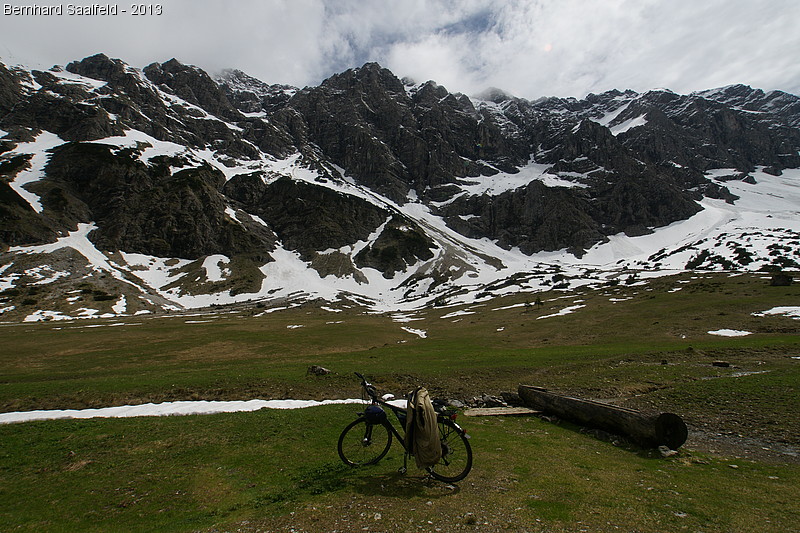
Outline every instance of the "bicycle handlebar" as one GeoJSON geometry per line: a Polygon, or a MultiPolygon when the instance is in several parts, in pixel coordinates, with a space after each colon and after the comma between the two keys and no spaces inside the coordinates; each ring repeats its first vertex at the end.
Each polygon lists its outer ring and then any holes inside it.
{"type": "Polygon", "coordinates": [[[364,389],[369,396],[373,401],[377,401],[377,391],[375,387],[370,383],[366,379],[363,375],[358,372],[354,372],[355,375],[361,379],[361,384],[364,389]]]}
{"type": "MultiPolygon", "coordinates": [[[[365,376],[358,372],[353,372],[361,381],[362,387],[373,402],[378,403],[386,403],[378,399],[377,388],[366,380],[365,376]]],[[[455,414],[449,410],[451,409],[446,402],[440,399],[433,399],[432,402],[434,409],[438,416],[455,420],[455,414]]]]}

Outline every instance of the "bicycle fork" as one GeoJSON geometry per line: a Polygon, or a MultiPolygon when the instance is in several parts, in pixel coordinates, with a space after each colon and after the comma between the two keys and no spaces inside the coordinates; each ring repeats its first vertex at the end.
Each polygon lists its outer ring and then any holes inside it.
{"type": "Polygon", "coordinates": [[[366,447],[370,445],[372,442],[372,429],[373,425],[368,423],[367,423],[365,428],[365,432],[364,436],[361,441],[362,445],[362,446],[366,447]]]}

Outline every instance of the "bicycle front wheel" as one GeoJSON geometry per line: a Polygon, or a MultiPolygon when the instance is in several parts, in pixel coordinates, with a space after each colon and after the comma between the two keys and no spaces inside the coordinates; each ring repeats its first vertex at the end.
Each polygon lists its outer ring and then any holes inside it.
{"type": "Polygon", "coordinates": [[[343,430],[338,442],[338,453],[344,463],[353,466],[361,466],[375,464],[387,454],[391,444],[392,435],[386,426],[382,424],[374,424],[369,422],[364,418],[359,418],[351,423],[343,430]]]}
{"type": "Polygon", "coordinates": [[[470,444],[465,432],[450,420],[440,419],[438,423],[442,450],[442,457],[436,465],[427,469],[431,476],[438,480],[451,483],[464,479],[472,468],[472,452],[470,444]]]}

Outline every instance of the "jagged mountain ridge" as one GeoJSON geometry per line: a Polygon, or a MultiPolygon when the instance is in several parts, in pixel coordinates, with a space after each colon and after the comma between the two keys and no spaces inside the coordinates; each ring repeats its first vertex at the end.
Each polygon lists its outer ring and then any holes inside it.
{"type": "MultiPolygon", "coordinates": [[[[89,261],[88,270],[114,272],[102,284],[93,279],[83,289],[124,297],[126,312],[271,297],[359,295],[396,306],[417,305],[527,271],[531,289],[552,282],[551,265],[543,265],[537,255],[567,249],[571,264],[625,235],[633,239],[709,211],[704,202],[715,200],[737,206],[730,184],[800,168],[800,98],[736,86],[684,96],[661,90],[642,94],[614,91],[581,99],[546,98],[531,102],[493,89],[477,99],[450,92],[433,82],[414,84],[373,63],[332,76],[317,87],[295,88],[267,84],[234,70],[213,78],[201,70],[172,60],[138,70],[101,54],[44,72],[0,66],[0,173],[0,242],[7,248],[0,266],[9,316],[34,314],[17,300],[42,302],[29,289],[45,279],[29,274],[46,265],[60,276],[46,284],[59,299],[75,289],[77,266],[58,271],[39,250],[76,259],[68,249],[117,257],[100,265],[89,261]],[[315,286],[295,285],[310,275],[315,286]]],[[[797,245],[776,252],[759,258],[753,249],[730,257],[710,254],[693,266],[797,266],[797,245]]],[[[780,239],[795,238],[796,228],[774,228],[780,239]]]]}

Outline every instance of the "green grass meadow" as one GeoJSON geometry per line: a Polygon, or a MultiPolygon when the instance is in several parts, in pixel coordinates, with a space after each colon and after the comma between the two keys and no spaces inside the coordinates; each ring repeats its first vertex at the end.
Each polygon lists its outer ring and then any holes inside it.
{"type": "Polygon", "coordinates": [[[800,321],[784,316],[754,316],[776,306],[800,306],[800,286],[770,287],[768,276],[709,274],[655,279],[643,284],[540,294],[544,308],[530,305],[536,295],[512,295],[463,306],[421,310],[410,323],[344,305],[337,314],[311,304],[265,315],[257,308],[200,314],[0,325],[0,411],[99,407],[177,400],[315,399],[359,397],[354,370],[365,373],[382,390],[400,395],[421,384],[435,395],[460,399],[515,390],[519,384],[539,385],[573,395],[603,399],[653,412],[670,411],[682,415],[690,428],[689,440],[674,457],[599,438],[566,422],[554,423],[534,417],[459,417],[470,435],[475,456],[474,471],[456,486],[430,480],[413,468],[401,476],[403,457],[398,445],[378,465],[361,469],[345,468],[336,455],[337,437],[359,408],[352,405],[195,416],[43,421],[0,425],[0,531],[381,531],[800,531],[800,414],[800,321]],[[723,337],[707,333],[721,328],[752,332],[745,337],[723,337]],[[305,370],[314,363],[333,370],[330,376],[309,376],[305,370]],[[578,305],[572,314],[549,316],[578,305]],[[425,331],[425,339],[402,327],[425,331]],[[712,366],[713,361],[728,361],[729,367],[712,366]]]}

